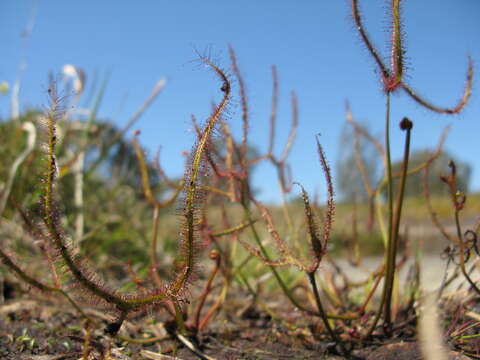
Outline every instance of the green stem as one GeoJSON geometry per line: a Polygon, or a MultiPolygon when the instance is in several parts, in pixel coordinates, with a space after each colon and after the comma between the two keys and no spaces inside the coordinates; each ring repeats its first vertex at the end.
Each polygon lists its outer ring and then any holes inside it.
{"type": "Polygon", "coordinates": [[[314,272],[307,273],[314,295],[317,306],[320,316],[323,321],[324,325],[333,341],[340,346],[343,353],[347,353],[341,340],[333,330],[329,323],[327,315],[323,307],[319,294],[314,272]]]}
{"type": "Polygon", "coordinates": [[[174,305],[175,311],[175,318],[176,322],[181,334],[187,336],[188,334],[187,327],[186,329],[185,322],[183,312],[181,308],[176,300],[172,300],[174,305]]]}
{"type": "MultiPolygon", "coordinates": [[[[391,254],[392,240],[393,212],[393,197],[392,176],[392,172],[390,148],[390,93],[387,93],[386,98],[386,123],[385,127],[386,159],[387,190],[388,202],[388,227],[387,248],[385,254],[385,262],[386,266],[385,279],[388,279],[392,270],[391,265],[392,260],[390,254],[391,254]]],[[[366,336],[367,338],[371,336],[377,325],[383,310],[386,298],[387,285],[387,281],[385,281],[382,294],[381,301],[373,322],[366,336]]]]}
{"type": "Polygon", "coordinates": [[[393,229],[391,232],[391,237],[392,237],[389,256],[390,258],[390,267],[389,276],[385,280],[386,284],[385,289],[386,289],[385,302],[385,323],[387,330],[391,324],[391,306],[393,287],[395,276],[395,270],[396,254],[398,246],[399,229],[406,183],[408,168],[408,164],[410,149],[412,123],[408,119],[404,118],[401,126],[405,125],[405,129],[407,132],[405,143],[404,155],[402,167],[402,173],[400,181],[400,185],[397,196],[395,214],[393,225],[393,229]]]}

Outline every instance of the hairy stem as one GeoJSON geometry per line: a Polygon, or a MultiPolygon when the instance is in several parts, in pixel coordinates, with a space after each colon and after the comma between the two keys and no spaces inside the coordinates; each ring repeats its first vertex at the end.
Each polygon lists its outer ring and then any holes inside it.
{"type": "Polygon", "coordinates": [[[229,101],[231,89],[230,83],[223,71],[206,58],[201,58],[201,61],[211,68],[222,81],[222,85],[221,89],[224,93],[223,98],[219,105],[215,108],[206,125],[199,140],[192,159],[189,178],[186,184],[186,194],[184,214],[186,225],[185,245],[184,264],[184,270],[177,279],[172,289],[174,294],[178,293],[183,289],[190,278],[194,270],[195,249],[194,245],[195,235],[195,215],[199,185],[198,178],[200,174],[202,165],[202,159],[204,155],[205,149],[217,122],[225,109],[229,101]]]}

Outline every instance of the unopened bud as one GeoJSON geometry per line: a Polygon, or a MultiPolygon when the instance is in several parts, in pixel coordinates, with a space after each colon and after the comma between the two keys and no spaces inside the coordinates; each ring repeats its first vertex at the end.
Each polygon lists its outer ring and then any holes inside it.
{"type": "Polygon", "coordinates": [[[406,117],[405,117],[401,120],[400,125],[400,129],[403,130],[411,130],[413,126],[413,122],[406,117]]]}

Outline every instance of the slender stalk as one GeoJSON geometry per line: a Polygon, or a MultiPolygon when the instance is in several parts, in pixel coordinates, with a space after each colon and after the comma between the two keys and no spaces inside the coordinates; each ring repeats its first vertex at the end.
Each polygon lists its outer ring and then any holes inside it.
{"type": "MultiPolygon", "coordinates": [[[[391,324],[391,307],[393,286],[395,277],[395,270],[396,252],[398,245],[399,228],[404,197],[406,180],[407,176],[409,155],[410,151],[411,129],[413,125],[411,121],[406,118],[404,118],[401,123],[401,129],[407,131],[402,169],[402,175],[400,181],[400,186],[398,190],[393,228],[390,232],[391,239],[390,244],[389,255],[390,263],[389,261],[390,268],[388,272],[388,276],[385,280],[385,322],[386,328],[389,328],[391,324]]],[[[391,188],[392,184],[389,185],[391,188]]]]}
{"type": "Polygon", "coordinates": [[[188,333],[187,329],[185,325],[184,315],[182,310],[180,306],[176,300],[173,300],[173,302],[175,310],[175,320],[179,329],[181,334],[185,335],[189,334],[188,333]]]}
{"type": "MultiPolygon", "coordinates": [[[[392,240],[393,212],[393,198],[392,175],[390,144],[390,93],[387,93],[386,98],[386,123],[385,127],[386,157],[387,192],[388,200],[388,223],[387,244],[387,248],[385,254],[385,265],[386,269],[385,274],[385,279],[388,279],[392,270],[392,260],[390,254],[391,254],[392,240]]],[[[371,336],[377,325],[383,310],[386,298],[387,284],[385,280],[381,301],[373,322],[366,336],[367,338],[371,336]]]]}
{"type": "Polygon", "coordinates": [[[390,145],[390,93],[387,93],[386,108],[386,114],[385,137],[386,144],[387,176],[387,181],[388,203],[388,231],[387,254],[387,275],[392,268],[391,259],[388,255],[391,251],[392,245],[393,247],[392,240],[393,214],[393,188],[392,171],[392,167],[390,145]]]}
{"type": "Polygon", "coordinates": [[[378,275],[377,279],[376,279],[372,288],[361,306],[358,311],[359,315],[361,316],[365,313],[366,307],[367,307],[375,292],[384,274],[384,269],[382,269],[382,270],[378,275]]]}
{"type": "Polygon", "coordinates": [[[346,353],[346,349],[338,336],[333,330],[329,323],[327,315],[323,307],[319,294],[314,272],[308,272],[307,274],[313,291],[317,307],[321,318],[329,334],[334,342],[339,345],[343,353],[346,353]]]}

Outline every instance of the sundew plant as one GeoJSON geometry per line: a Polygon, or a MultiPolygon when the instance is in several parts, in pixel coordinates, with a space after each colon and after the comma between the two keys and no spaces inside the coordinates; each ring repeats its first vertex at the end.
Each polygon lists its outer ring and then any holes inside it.
{"type": "MultiPolygon", "coordinates": [[[[455,279],[464,279],[468,285],[468,294],[480,295],[480,290],[472,273],[476,264],[478,228],[463,230],[460,216],[468,197],[458,185],[456,164],[452,161],[442,179],[449,193],[455,233],[451,235],[438,219],[429,192],[429,171],[442,152],[445,132],[436,148],[420,166],[409,166],[411,144],[417,119],[392,119],[393,93],[402,94],[428,111],[453,116],[460,113],[469,102],[473,85],[473,60],[468,59],[465,90],[455,106],[436,105],[416,90],[415,78],[407,79],[401,0],[389,0],[389,60],[377,49],[364,25],[358,0],[350,0],[351,20],[375,67],[385,100],[384,137],[378,140],[355,120],[347,107],[347,120],[354,130],[355,161],[369,200],[369,229],[378,224],[384,245],[382,260],[365,281],[354,282],[330,251],[338,211],[329,160],[330,149],[324,149],[321,136],[315,134],[318,168],[326,187],[326,198],[323,204],[294,179],[289,163],[289,156],[296,139],[299,122],[297,94],[291,93],[291,123],[288,138],[282,152],[275,151],[279,89],[277,68],[272,65],[272,94],[267,151],[263,154],[253,151],[249,136],[251,114],[246,85],[234,49],[229,47],[229,68],[224,68],[209,56],[197,54],[201,67],[213,73],[219,98],[212,100],[210,116],[201,122],[191,115],[196,139],[186,157],[182,178],[171,179],[162,168],[159,155],[151,161],[140,144],[141,133],[136,131],[132,140],[124,135],[160,93],[165,83],[160,83],[125,128],[117,132],[100,122],[96,116],[105,88],[101,87],[87,120],[76,122],[69,110],[82,94],[85,79],[80,69],[68,68],[78,82],[73,93],[51,78],[47,92],[49,101],[44,110],[22,119],[12,119],[11,148],[23,150],[16,152],[1,190],[0,209],[3,223],[19,222],[22,236],[33,240],[36,255],[45,266],[39,269],[24,261],[21,252],[5,234],[0,247],[1,263],[35,294],[52,298],[63,298],[82,320],[82,359],[109,358],[112,341],[147,346],[167,340],[172,344],[165,353],[185,348],[199,358],[210,359],[207,336],[225,324],[225,328],[245,317],[268,317],[270,327],[283,326],[306,347],[325,344],[319,352],[351,357],[360,349],[397,338],[415,342],[416,336],[405,335],[423,314],[424,307],[438,306],[425,301],[419,283],[421,259],[418,250],[413,256],[408,234],[401,230],[406,185],[411,174],[423,173],[425,201],[434,224],[450,244],[446,253],[447,261],[456,265],[456,272],[439,285],[438,299],[442,300],[442,291],[455,279]],[[128,279],[120,284],[99,269],[100,265],[88,259],[97,255],[101,246],[92,242],[100,232],[103,238],[128,238],[113,231],[119,222],[138,237],[132,242],[144,256],[142,264],[126,263],[121,265],[128,279]],[[94,226],[86,209],[104,209],[101,201],[93,196],[91,208],[85,202],[88,183],[93,188],[133,200],[130,219],[120,219],[113,213],[109,220],[94,226]],[[275,168],[282,197],[280,206],[268,206],[260,201],[252,185],[252,168],[261,162],[275,168]],[[101,186],[98,174],[115,149],[120,160],[134,163],[130,182],[118,180],[119,186],[101,186]],[[359,141],[370,142],[379,154],[384,172],[379,185],[371,185],[359,148],[359,141]],[[145,314],[160,316],[167,335],[149,334],[140,338],[131,337],[129,324],[139,322],[142,328],[145,314]],[[404,138],[401,170],[395,173],[392,167],[391,136],[404,138]],[[232,100],[240,105],[242,126],[240,137],[234,134],[228,109],[232,100]],[[32,194],[19,191],[16,184],[29,184],[32,176],[21,170],[31,164],[42,173],[35,176],[32,194]],[[231,310],[239,293],[253,303],[245,310],[231,310]],[[399,272],[413,262],[412,273],[403,287],[399,286],[399,272]],[[164,260],[167,244],[173,238],[176,253],[170,263],[164,260]],[[103,309],[110,317],[106,321],[88,311],[93,307],[103,309]],[[279,295],[288,311],[277,310],[270,302],[279,295]],[[101,347],[92,339],[95,333],[110,345],[101,347]],[[288,201],[290,194],[297,194],[297,202],[288,201]],[[70,190],[74,197],[73,202],[64,195],[70,190]],[[177,218],[176,222],[166,223],[167,216],[177,218]]],[[[452,346],[479,357],[472,333],[479,322],[465,321],[458,314],[445,334],[452,346]]],[[[361,268],[355,203],[352,220],[352,267],[361,268]]],[[[165,354],[144,352],[145,358],[156,359],[165,354]]]]}

